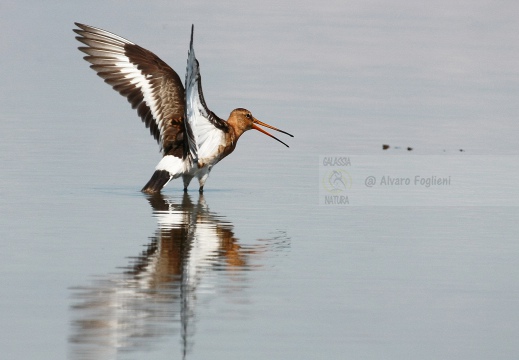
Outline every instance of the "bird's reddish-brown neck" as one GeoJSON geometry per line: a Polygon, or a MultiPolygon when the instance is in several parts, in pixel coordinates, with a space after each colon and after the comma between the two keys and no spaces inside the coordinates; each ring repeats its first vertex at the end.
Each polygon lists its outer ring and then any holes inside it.
{"type": "Polygon", "coordinates": [[[220,160],[222,159],[234,151],[236,145],[239,138],[243,133],[243,131],[239,132],[236,131],[235,127],[230,124],[229,129],[225,136],[225,140],[226,144],[225,145],[221,151],[220,160]]]}

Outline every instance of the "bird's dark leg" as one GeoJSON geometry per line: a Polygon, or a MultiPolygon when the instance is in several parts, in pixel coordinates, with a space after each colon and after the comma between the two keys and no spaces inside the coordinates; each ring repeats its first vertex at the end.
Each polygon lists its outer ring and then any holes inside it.
{"type": "Polygon", "coordinates": [[[199,193],[203,193],[203,188],[207,179],[212,168],[212,166],[208,166],[203,168],[204,171],[202,171],[198,174],[199,184],[200,185],[199,189],[199,193]]]}
{"type": "Polygon", "coordinates": [[[193,176],[185,175],[183,175],[184,191],[185,192],[189,191],[187,190],[191,180],[192,180],[193,176]]]}

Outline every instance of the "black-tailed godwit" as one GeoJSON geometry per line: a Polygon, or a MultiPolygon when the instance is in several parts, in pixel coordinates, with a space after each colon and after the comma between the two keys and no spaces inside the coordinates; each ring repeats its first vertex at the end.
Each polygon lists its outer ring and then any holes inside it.
{"type": "Polygon", "coordinates": [[[190,49],[188,55],[185,83],[184,87],[177,73],[155,54],[121,37],[107,31],[79,23],[75,23],[79,29],[73,29],[78,35],[76,39],[86,45],[78,48],[88,55],[83,58],[92,64],[91,68],[120,94],[126,97],[160,145],[163,156],[151,178],[141,191],[152,194],[157,193],[171,180],[182,176],[185,192],[191,180],[196,176],[199,181],[199,191],[203,192],[204,185],[213,166],[233,151],[239,138],[246,130],[255,129],[275,139],[288,147],[289,146],[258,126],[259,125],[293,136],[286,132],[258,120],[247,109],[237,108],[231,112],[227,121],[223,120],[208,109],[203,96],[199,66],[193,47],[193,25],[191,31],[190,49]]]}

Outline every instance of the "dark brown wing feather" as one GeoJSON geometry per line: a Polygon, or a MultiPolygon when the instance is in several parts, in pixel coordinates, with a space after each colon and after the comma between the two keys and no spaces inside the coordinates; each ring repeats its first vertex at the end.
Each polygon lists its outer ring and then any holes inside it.
{"type": "Polygon", "coordinates": [[[78,48],[88,55],[83,58],[92,64],[91,68],[118,92],[127,98],[159,144],[164,155],[169,154],[183,156],[183,146],[185,95],[184,87],[177,73],[163,61],[153,53],[123,38],[104,30],[86,25],[75,23],[80,29],[73,29],[79,35],[75,38],[87,46],[78,48]]]}

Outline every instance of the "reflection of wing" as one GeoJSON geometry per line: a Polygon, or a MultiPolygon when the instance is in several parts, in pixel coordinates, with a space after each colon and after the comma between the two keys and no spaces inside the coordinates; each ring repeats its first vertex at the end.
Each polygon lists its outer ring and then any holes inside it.
{"type": "MultiPolygon", "coordinates": [[[[157,219],[161,241],[166,238],[170,241],[178,242],[180,230],[185,242],[184,248],[186,252],[183,258],[182,273],[183,285],[195,289],[204,279],[205,274],[209,272],[219,260],[218,254],[222,245],[231,242],[236,242],[231,224],[224,222],[209,211],[202,195],[196,205],[191,202],[189,195],[185,192],[181,206],[169,201],[160,196],[153,196],[149,200],[154,208],[154,215],[157,219]],[[162,204],[167,203],[167,208],[162,204]],[[160,199],[164,201],[161,205],[160,199]]],[[[214,286],[209,282],[203,286],[206,291],[214,286]]]]}
{"type": "MultiPolygon", "coordinates": [[[[250,256],[267,251],[269,247],[285,246],[286,236],[262,240],[250,246],[240,246],[233,232],[233,225],[210,211],[202,195],[197,203],[193,203],[186,193],[180,202],[158,194],[148,199],[158,223],[154,236],[150,238],[145,250],[131,260],[124,273],[110,274],[97,279],[93,285],[74,289],[75,304],[72,308],[74,316],[72,323],[74,329],[69,341],[77,358],[86,359],[116,358],[120,351],[128,352],[146,349],[153,345],[153,341],[180,330],[182,341],[182,352],[185,357],[193,343],[197,299],[202,295],[215,294],[217,276],[235,274],[237,270],[251,270],[250,256]],[[235,271],[225,273],[231,269],[235,271]]],[[[241,283],[233,282],[233,289],[240,289],[247,286],[247,277],[240,277],[241,283]]]]}
{"type": "Polygon", "coordinates": [[[91,68],[101,77],[132,104],[132,108],[137,109],[139,115],[161,147],[164,155],[173,150],[182,151],[182,134],[184,130],[184,90],[181,80],[175,71],[153,53],[123,38],[104,30],[82,24],[76,23],[79,29],[73,29],[79,36],[75,38],[87,46],[78,48],[89,56],[83,58],[92,64],[91,68]]]}
{"type": "Polygon", "coordinates": [[[157,338],[171,333],[180,321],[181,326],[180,330],[183,342],[182,349],[184,356],[192,345],[194,332],[192,320],[196,313],[196,296],[202,293],[214,293],[214,265],[219,262],[220,244],[237,242],[232,231],[233,226],[209,211],[208,207],[202,197],[194,205],[188,194],[184,194],[181,204],[160,195],[148,198],[159,226],[143,252],[132,259],[124,274],[112,274],[96,281],[92,286],[75,289],[76,305],[72,306],[77,318],[73,322],[75,333],[70,339],[78,358],[88,359],[115,358],[120,350],[133,351],[148,347],[152,338],[157,338]]]}
{"type": "Polygon", "coordinates": [[[203,95],[198,61],[195,56],[193,45],[193,39],[194,25],[191,32],[191,38],[186,73],[186,124],[188,139],[189,151],[193,160],[197,162],[200,157],[202,159],[215,153],[218,148],[224,141],[224,133],[228,131],[228,126],[226,122],[217,116],[207,108],[203,95]]]}

